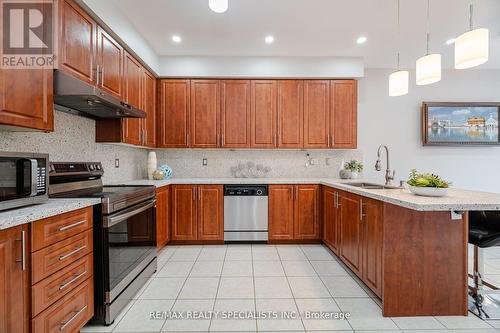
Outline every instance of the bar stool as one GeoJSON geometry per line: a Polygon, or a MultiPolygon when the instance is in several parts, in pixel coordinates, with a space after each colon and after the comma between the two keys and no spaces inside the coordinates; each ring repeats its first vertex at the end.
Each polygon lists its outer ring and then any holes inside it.
{"type": "Polygon", "coordinates": [[[483,280],[484,274],[484,267],[483,254],[481,249],[500,245],[500,211],[471,211],[469,214],[469,243],[474,245],[473,285],[469,287],[469,295],[473,298],[469,302],[469,310],[481,318],[486,319],[500,319],[500,296],[495,296],[500,294],[499,288],[483,280]],[[491,289],[484,289],[485,286],[491,289]]]}

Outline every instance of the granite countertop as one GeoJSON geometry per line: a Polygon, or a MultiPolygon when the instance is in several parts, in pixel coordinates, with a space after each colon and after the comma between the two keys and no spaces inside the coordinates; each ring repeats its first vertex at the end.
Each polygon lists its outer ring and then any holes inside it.
{"type": "MultiPolygon", "coordinates": [[[[152,185],[159,187],[174,184],[320,184],[334,187],[349,192],[407,208],[422,211],[462,211],[485,210],[500,210],[500,194],[491,193],[450,188],[448,195],[440,198],[417,196],[409,192],[409,189],[366,189],[349,186],[349,182],[361,182],[364,180],[344,180],[333,178],[173,178],[171,179],[158,181],[154,180],[137,180],[125,182],[120,184],[135,185],[152,185]]],[[[375,183],[384,183],[380,181],[375,183]]]]}
{"type": "Polygon", "coordinates": [[[95,205],[102,202],[99,198],[80,198],[78,199],[50,199],[45,203],[0,212],[0,230],[1,230],[32,222],[38,220],[65,213],[71,211],[95,205]]]}

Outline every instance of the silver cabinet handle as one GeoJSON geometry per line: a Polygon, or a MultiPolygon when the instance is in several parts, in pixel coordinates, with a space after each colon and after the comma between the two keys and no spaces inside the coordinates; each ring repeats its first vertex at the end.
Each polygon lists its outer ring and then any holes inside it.
{"type": "Polygon", "coordinates": [[[337,197],[337,208],[339,208],[341,206],[339,193],[337,192],[336,191],[337,197]]]}
{"type": "Polygon", "coordinates": [[[80,274],[73,277],[73,278],[66,282],[60,285],[59,290],[63,290],[64,289],[79,279],[87,273],[87,271],[84,271],[84,272],[80,274]]]}
{"type": "Polygon", "coordinates": [[[67,259],[67,258],[72,256],[78,253],[87,247],[84,245],[66,254],[59,257],[60,262],[61,261],[67,259]]]}
{"type": "Polygon", "coordinates": [[[363,199],[360,199],[360,220],[363,221],[364,216],[365,216],[363,208],[365,204],[363,201],[363,199]]]}
{"type": "Polygon", "coordinates": [[[58,229],[60,232],[68,230],[83,224],[87,222],[86,220],[83,220],[61,227],[58,229]]]}
{"type": "Polygon", "coordinates": [[[99,86],[99,85],[100,79],[99,81],[100,66],[98,65],[96,65],[96,85],[99,86]]]}
{"type": "Polygon", "coordinates": [[[22,263],[22,271],[25,271],[26,269],[26,232],[23,230],[21,233],[22,254],[21,265],[22,263]]]}
{"type": "Polygon", "coordinates": [[[61,322],[60,325],[60,331],[62,331],[66,329],[81,313],[87,309],[87,305],[85,305],[85,306],[74,314],[69,320],[61,322]]]}
{"type": "Polygon", "coordinates": [[[328,147],[331,147],[331,136],[329,132],[328,137],[328,147]]]}

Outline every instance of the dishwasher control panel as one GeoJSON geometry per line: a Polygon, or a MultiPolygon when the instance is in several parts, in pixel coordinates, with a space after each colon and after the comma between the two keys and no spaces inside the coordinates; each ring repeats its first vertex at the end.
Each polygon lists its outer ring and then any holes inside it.
{"type": "Polygon", "coordinates": [[[268,185],[224,185],[224,196],[268,196],[268,185]]]}

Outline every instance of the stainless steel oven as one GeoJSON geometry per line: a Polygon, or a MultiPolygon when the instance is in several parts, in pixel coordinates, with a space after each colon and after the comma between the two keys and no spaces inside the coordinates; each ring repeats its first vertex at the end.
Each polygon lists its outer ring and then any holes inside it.
{"type": "Polygon", "coordinates": [[[0,211],[44,202],[48,200],[48,154],[0,152],[0,211]]]}

